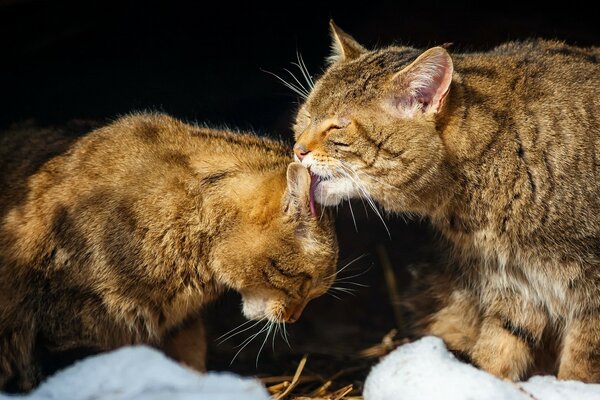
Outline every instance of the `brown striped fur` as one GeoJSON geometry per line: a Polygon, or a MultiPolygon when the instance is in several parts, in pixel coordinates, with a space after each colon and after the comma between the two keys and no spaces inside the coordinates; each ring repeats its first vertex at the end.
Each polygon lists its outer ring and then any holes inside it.
{"type": "Polygon", "coordinates": [[[309,174],[303,166],[291,162],[286,145],[250,134],[234,133],[193,126],[162,114],[137,114],[122,118],[80,138],[70,137],[63,132],[22,127],[3,134],[0,147],[0,332],[0,388],[30,390],[43,376],[40,354],[86,347],[100,352],[129,344],[148,344],[197,369],[205,369],[205,342],[200,314],[203,306],[228,288],[242,293],[244,315],[251,319],[265,319],[279,323],[296,319],[309,300],[325,292],[334,278],[338,249],[330,215],[318,220],[309,211],[309,174]]]}
{"type": "Polygon", "coordinates": [[[538,352],[548,346],[556,348],[553,370],[561,378],[600,383],[600,188],[598,167],[600,160],[600,48],[576,48],[560,42],[540,40],[504,44],[486,53],[450,54],[440,46],[425,51],[400,45],[369,51],[332,24],[333,48],[332,62],[299,109],[295,126],[297,157],[316,174],[325,179],[316,187],[316,200],[329,206],[350,197],[371,197],[390,213],[410,213],[429,218],[452,244],[457,268],[432,286],[439,289],[438,312],[426,319],[422,333],[442,336],[451,348],[467,354],[477,365],[503,378],[520,379],[533,372],[538,352]]]}

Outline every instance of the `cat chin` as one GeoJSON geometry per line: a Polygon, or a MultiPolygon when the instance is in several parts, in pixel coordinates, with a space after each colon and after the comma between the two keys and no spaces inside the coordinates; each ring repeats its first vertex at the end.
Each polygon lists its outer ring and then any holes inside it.
{"type": "Polygon", "coordinates": [[[282,316],[284,312],[281,301],[263,293],[256,293],[248,291],[242,292],[242,312],[245,317],[250,320],[258,320],[267,319],[276,322],[281,322],[281,317],[277,316],[282,316]]]}
{"type": "Polygon", "coordinates": [[[338,205],[344,201],[347,200],[361,197],[353,182],[347,179],[331,179],[329,180],[320,182],[317,187],[314,194],[316,202],[324,206],[334,206],[338,205]]]}

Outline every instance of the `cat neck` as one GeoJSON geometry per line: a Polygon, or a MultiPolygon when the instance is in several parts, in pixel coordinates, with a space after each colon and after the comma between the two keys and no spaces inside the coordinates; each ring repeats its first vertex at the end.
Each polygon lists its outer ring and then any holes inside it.
{"type": "Polygon", "coordinates": [[[490,150],[497,137],[502,135],[505,129],[490,111],[480,104],[485,98],[501,96],[501,93],[495,93],[478,91],[476,96],[471,93],[472,89],[457,73],[453,79],[452,86],[445,104],[436,121],[436,128],[444,145],[446,156],[442,168],[448,178],[440,182],[443,192],[435,209],[430,209],[429,216],[435,224],[444,231],[454,233],[468,233],[481,227],[487,210],[481,195],[483,189],[489,184],[482,175],[489,166],[494,163],[494,154],[490,150]]]}

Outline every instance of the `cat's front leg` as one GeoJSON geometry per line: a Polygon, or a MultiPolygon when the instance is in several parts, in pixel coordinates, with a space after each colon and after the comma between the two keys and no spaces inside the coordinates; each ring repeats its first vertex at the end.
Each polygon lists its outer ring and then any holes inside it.
{"type": "Polygon", "coordinates": [[[499,295],[491,295],[491,300],[486,307],[478,340],[473,349],[472,360],[477,366],[499,377],[512,380],[520,380],[526,375],[534,360],[534,351],[538,346],[548,319],[544,311],[540,308],[523,300],[517,295],[506,297],[499,295]]]}
{"type": "Polygon", "coordinates": [[[567,323],[559,367],[558,378],[566,380],[578,380],[592,383],[596,383],[600,382],[600,315],[596,312],[591,312],[587,315],[584,315],[573,318],[567,323]]]}
{"type": "Polygon", "coordinates": [[[164,342],[163,349],[166,354],[176,360],[198,371],[202,372],[206,372],[206,342],[204,325],[200,316],[188,321],[182,326],[173,331],[164,342]]]}
{"type": "Polygon", "coordinates": [[[443,339],[448,349],[456,353],[463,358],[470,359],[473,347],[477,340],[479,335],[481,317],[478,304],[478,300],[473,292],[467,289],[453,289],[441,308],[430,317],[430,321],[424,329],[424,334],[437,336],[443,339]]]}

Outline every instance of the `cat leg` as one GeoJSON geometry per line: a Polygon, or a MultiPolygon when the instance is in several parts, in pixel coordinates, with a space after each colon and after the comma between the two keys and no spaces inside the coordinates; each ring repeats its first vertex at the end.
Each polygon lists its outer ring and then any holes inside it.
{"type": "Polygon", "coordinates": [[[450,294],[444,306],[430,317],[430,321],[424,330],[425,334],[437,336],[443,339],[449,350],[459,353],[459,356],[469,359],[473,348],[478,338],[479,334],[481,317],[476,296],[471,292],[465,289],[455,289],[450,294]]]}
{"type": "Polygon", "coordinates": [[[12,392],[26,392],[31,390],[42,380],[42,373],[38,361],[33,359],[34,337],[27,329],[13,327],[15,328],[0,331],[0,390],[4,390],[12,392]]]}
{"type": "Polygon", "coordinates": [[[566,380],[579,380],[585,382],[596,383],[600,383],[600,315],[596,314],[591,314],[572,319],[567,325],[560,360],[558,378],[566,380]]]}
{"type": "Polygon", "coordinates": [[[509,298],[498,296],[490,303],[485,311],[478,340],[473,349],[472,356],[473,362],[479,367],[499,377],[514,380],[522,379],[533,364],[535,351],[539,344],[548,321],[548,317],[543,309],[527,302],[515,295],[509,298]]]}
{"type": "Polygon", "coordinates": [[[186,322],[183,326],[178,328],[170,334],[163,345],[163,349],[167,355],[178,361],[183,363],[196,370],[202,372],[206,372],[206,342],[204,325],[201,317],[186,322]]]}

